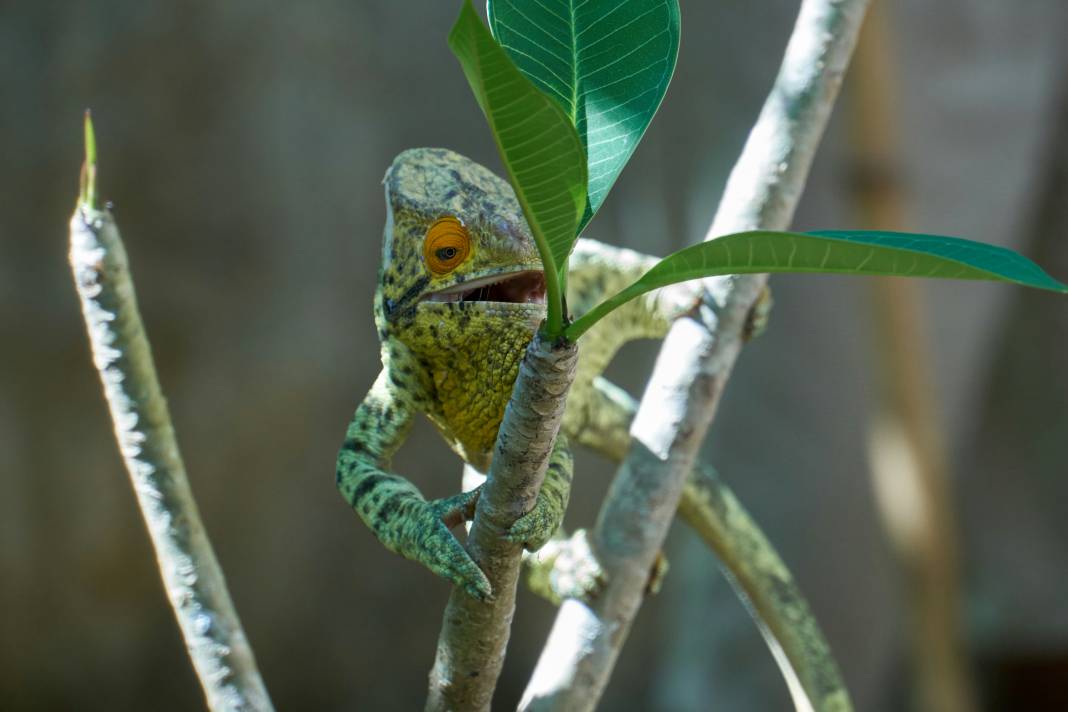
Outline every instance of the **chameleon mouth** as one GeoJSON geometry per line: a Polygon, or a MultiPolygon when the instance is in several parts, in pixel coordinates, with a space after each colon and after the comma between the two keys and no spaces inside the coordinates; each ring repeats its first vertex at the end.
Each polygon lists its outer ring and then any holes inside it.
{"type": "Polygon", "coordinates": [[[544,273],[535,269],[505,274],[498,274],[462,283],[441,291],[430,293],[424,297],[424,301],[433,302],[489,302],[519,304],[545,304],[546,296],[544,273]]]}

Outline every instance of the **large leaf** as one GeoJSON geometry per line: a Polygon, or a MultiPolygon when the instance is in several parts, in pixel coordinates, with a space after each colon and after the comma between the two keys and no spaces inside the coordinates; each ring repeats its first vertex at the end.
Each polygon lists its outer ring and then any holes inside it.
{"type": "Polygon", "coordinates": [[[674,283],[705,277],[730,274],[807,272],[1003,281],[1065,293],[1068,287],[1052,278],[1032,261],[1010,250],[997,246],[950,237],[922,234],[868,231],[824,231],[805,233],[766,231],[753,231],[728,235],[686,248],[665,258],[628,287],[591,310],[567,329],[568,338],[575,339],[607,313],[645,292],[674,283]]]}
{"type": "Polygon", "coordinates": [[[588,202],[578,231],[582,230],[599,208],[639,141],[662,100],[675,67],[681,31],[678,0],[486,0],[491,29],[521,71],[561,105],[577,129],[586,149],[589,173],[588,202]]]}
{"type": "MultiPolygon", "coordinates": [[[[448,43],[457,58],[488,121],[513,187],[538,246],[546,269],[547,288],[552,289],[558,273],[563,272],[585,207],[587,174],[584,150],[575,129],[559,106],[536,87],[515,66],[484,25],[468,0],[464,0],[460,15],[450,33],[448,43]]],[[[555,306],[550,292],[550,310],[555,306]]]]}

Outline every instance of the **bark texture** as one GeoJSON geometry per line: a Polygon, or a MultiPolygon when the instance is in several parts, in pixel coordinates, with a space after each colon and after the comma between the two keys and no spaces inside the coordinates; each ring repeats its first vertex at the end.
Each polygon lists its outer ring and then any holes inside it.
{"type": "MultiPolygon", "coordinates": [[[[722,390],[740,350],[747,317],[766,283],[766,274],[707,280],[708,299],[697,317],[679,320],[668,334],[633,425],[631,449],[606,499],[592,536],[592,546],[609,578],[605,594],[591,606],[575,600],[565,601],[520,706],[525,710],[591,710],[598,703],[642,598],[645,580],[664,539],[697,451],[710,424],[722,390]]],[[[847,67],[867,5],[867,0],[805,0],[772,91],[733,171],[708,237],[749,229],[784,229],[789,225],[847,67]]]]}
{"type": "Polygon", "coordinates": [[[194,501],[137,304],[124,246],[111,214],[82,204],[76,210],[70,223],[70,260],[95,363],[100,376],[114,426],[114,433],[154,547],[162,581],[211,711],[237,710],[264,711],[273,709],[194,501]]]}
{"type": "Polygon", "coordinates": [[[515,597],[523,547],[503,537],[513,524],[533,507],[554,449],[568,391],[573,380],[577,361],[577,347],[573,344],[553,344],[544,340],[539,332],[532,341],[523,360],[498,436],[493,459],[468,537],[467,550],[489,579],[493,590],[492,600],[481,602],[454,588],[446,609],[430,679],[427,711],[488,710],[503,662],[515,606],[515,597]]]}

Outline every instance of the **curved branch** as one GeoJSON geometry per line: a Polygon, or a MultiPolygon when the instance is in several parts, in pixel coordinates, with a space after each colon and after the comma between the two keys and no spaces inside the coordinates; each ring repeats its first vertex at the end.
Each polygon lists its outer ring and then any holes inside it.
{"type": "MultiPolygon", "coordinates": [[[[520,709],[590,711],[599,700],[640,603],[645,579],[664,540],[698,449],[710,425],[725,384],[742,345],[746,320],[766,281],[766,275],[749,275],[708,280],[706,304],[695,318],[678,320],[667,337],[632,428],[632,446],[603,506],[592,538],[594,550],[609,576],[605,593],[590,606],[575,600],[565,600],[522,702],[520,709]]],[[[868,0],[804,0],[778,76],[730,179],[708,237],[757,228],[782,229],[789,226],[854,46],[868,0]]]]}
{"type": "Polygon", "coordinates": [[[698,468],[687,481],[678,513],[698,534],[719,558],[723,572],[759,628],[785,679],[796,709],[817,712],[847,712],[852,706],[836,662],[813,614],[789,571],[770,542],[733,493],[714,472],[698,468]]]}
{"type": "MultiPolygon", "coordinates": [[[[723,572],[761,632],[781,671],[797,709],[818,712],[840,712],[850,709],[848,695],[835,660],[824,636],[803,595],[777,551],[731,490],[708,465],[699,464],[688,474],[677,513],[704,541],[718,559],[723,572]]],[[[616,463],[622,461],[629,447],[629,427],[638,407],[636,400],[612,383],[600,378],[595,390],[604,400],[602,411],[606,416],[594,421],[590,439],[598,452],[616,463]]],[[[597,565],[593,562],[581,562],[588,567],[597,565]]]]}

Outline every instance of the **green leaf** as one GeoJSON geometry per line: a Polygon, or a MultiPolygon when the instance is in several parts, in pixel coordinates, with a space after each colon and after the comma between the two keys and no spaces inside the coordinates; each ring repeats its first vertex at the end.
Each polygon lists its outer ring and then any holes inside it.
{"type": "Polygon", "coordinates": [[[832,273],[862,275],[886,275],[1013,282],[1026,286],[1068,293],[1068,287],[1052,278],[1032,261],[1006,248],[952,237],[922,234],[873,231],[821,231],[805,233],[766,231],[753,231],[729,235],[686,248],[665,258],[627,288],[600,304],[567,328],[566,337],[576,339],[607,313],[645,292],[674,283],[718,275],[750,273],[832,273]]]}
{"type": "Polygon", "coordinates": [[[563,111],[518,70],[484,25],[469,1],[465,1],[448,39],[449,46],[458,59],[489,124],[510,180],[538,246],[546,272],[549,334],[559,333],[562,326],[562,303],[559,274],[566,271],[566,265],[586,203],[586,167],[584,151],[576,131],[563,111]]]}
{"type": "Polygon", "coordinates": [[[675,68],[680,36],[680,14],[677,0],[487,0],[487,10],[492,31],[523,73],[561,105],[577,129],[587,152],[589,179],[587,204],[578,232],[582,230],[599,208],[640,140],[662,100],[675,68]]]}

